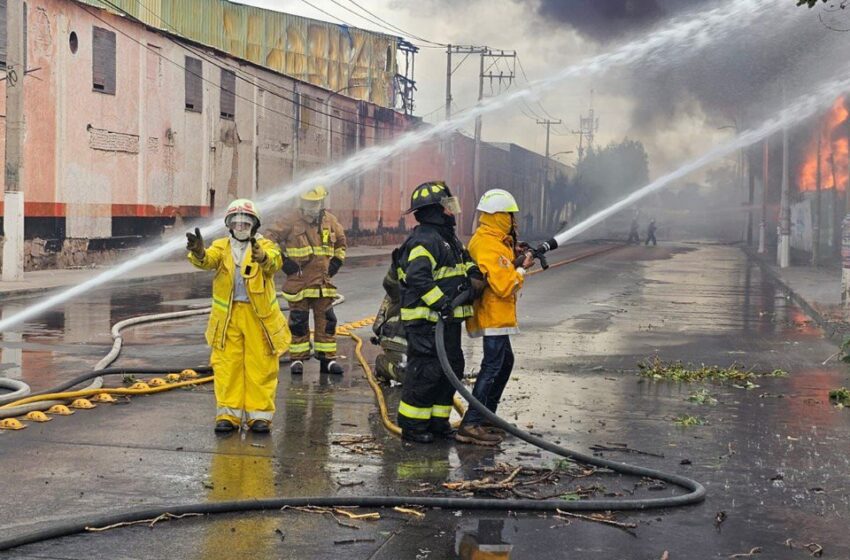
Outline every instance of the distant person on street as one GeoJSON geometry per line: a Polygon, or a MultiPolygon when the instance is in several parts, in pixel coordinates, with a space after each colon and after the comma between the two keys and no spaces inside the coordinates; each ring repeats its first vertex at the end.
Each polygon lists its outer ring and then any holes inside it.
{"type": "Polygon", "coordinates": [[[224,220],[230,236],[219,238],[206,247],[198,227],[187,235],[188,260],[197,268],[215,271],[212,287],[212,305],[205,337],[212,350],[210,361],[214,374],[214,388],[217,405],[215,432],[226,433],[238,430],[243,423],[254,433],[269,433],[274,412],[280,356],[288,350],[291,340],[290,332],[278,302],[273,276],[282,267],[282,254],[277,244],[257,233],[261,217],[252,201],[238,198],[229,205],[224,220]]]}
{"type": "Polygon", "coordinates": [[[638,230],[639,229],[639,225],[637,217],[634,217],[631,223],[628,241],[629,244],[636,243],[634,244],[639,244],[640,242],[638,230]]]}
{"type": "Polygon", "coordinates": [[[644,245],[649,245],[650,241],[652,242],[653,246],[657,246],[657,242],[655,234],[657,228],[656,223],[653,218],[649,223],[647,230],[647,237],[644,245]]]}

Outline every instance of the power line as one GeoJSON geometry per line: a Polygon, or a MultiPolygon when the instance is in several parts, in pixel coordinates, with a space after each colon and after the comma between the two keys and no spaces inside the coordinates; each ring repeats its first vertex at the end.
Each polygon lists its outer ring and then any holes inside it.
{"type": "MultiPolygon", "coordinates": [[[[93,17],[101,22],[145,49],[173,65],[197,77],[201,80],[214,86],[220,87],[220,85],[205,78],[201,75],[189,70],[182,65],[166,57],[156,49],[138,40],[83,6],[83,9],[93,17]]],[[[257,103],[252,100],[240,95],[234,91],[233,96],[250,104],[299,123],[299,125],[304,125],[344,137],[354,138],[356,134],[350,134],[343,131],[334,131],[332,127],[328,128],[303,121],[297,118],[267,106],[257,103]]],[[[377,126],[366,123],[358,123],[335,116],[331,115],[331,117],[353,124],[371,128],[377,128],[377,126]]],[[[133,17],[119,8],[113,5],[114,8],[130,17],[133,17]]],[[[101,0],[102,2],[112,5],[108,0],[101,0]]],[[[221,69],[230,70],[214,64],[212,64],[221,69]]],[[[283,99],[287,98],[277,95],[283,99]]],[[[305,108],[316,110],[305,106],[305,108]]],[[[288,100],[294,102],[294,100],[288,100]]]]}
{"type": "MultiPolygon", "coordinates": [[[[240,67],[227,64],[223,65],[215,60],[208,58],[206,54],[172,38],[168,37],[173,43],[195,55],[217,68],[234,72],[235,77],[253,86],[257,86],[253,80],[242,76],[240,67]]],[[[350,120],[306,105],[295,99],[287,97],[269,89],[263,89],[273,96],[285,101],[296,104],[301,107],[327,117],[351,124],[377,129],[377,126],[350,120]]],[[[164,25],[179,34],[178,30],[157,14],[145,6],[140,0],[136,0],[137,4],[154,16],[164,25]]],[[[302,95],[298,92],[284,87],[260,76],[250,76],[271,86],[296,95],[302,95]]],[[[109,0],[101,0],[130,19],[144,25],[144,23],[109,0]]],[[[285,115],[292,120],[300,120],[262,105],[257,104],[247,98],[236,95],[241,99],[276,113],[285,115]]],[[[358,111],[352,111],[345,108],[336,108],[341,112],[357,116],[358,111]]],[[[213,85],[218,85],[203,78],[203,76],[197,77],[213,85]]],[[[177,66],[196,76],[194,73],[177,64],[177,66]]],[[[308,126],[318,127],[309,123],[304,123],[308,126]]],[[[320,130],[329,130],[323,126],[320,130]]]]}
{"type": "MultiPolygon", "coordinates": [[[[517,62],[520,69],[521,73],[527,84],[531,84],[530,80],[529,80],[522,64],[521,59],[517,55],[517,62]]],[[[548,112],[539,100],[536,103],[547,118],[553,120],[558,120],[548,112]]]]}
{"type": "Polygon", "coordinates": [[[420,41],[431,44],[437,47],[446,47],[448,44],[429,40],[425,38],[410,33],[401,28],[390,23],[376,14],[367,9],[354,0],[348,0],[353,4],[368,14],[387,25],[390,28],[395,30],[405,36],[411,37],[420,41]]]}
{"type": "Polygon", "coordinates": [[[354,27],[345,21],[317,6],[307,0],[302,0],[302,2],[323,14],[331,18],[336,20],[349,27],[354,27]]]}

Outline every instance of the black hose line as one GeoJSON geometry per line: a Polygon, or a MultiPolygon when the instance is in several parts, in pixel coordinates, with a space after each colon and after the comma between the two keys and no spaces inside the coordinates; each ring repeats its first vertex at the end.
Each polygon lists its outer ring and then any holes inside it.
{"type": "MultiPolygon", "coordinates": [[[[539,448],[581,463],[604,468],[623,474],[652,478],[673,484],[689,491],[687,494],[653,499],[595,500],[582,503],[599,506],[598,510],[638,510],[663,507],[673,507],[694,504],[705,500],[706,490],[702,484],[690,478],[645,467],[641,467],[604,459],[573,451],[547,441],[522,430],[493,413],[472,395],[455,374],[446,354],[444,335],[445,325],[441,319],[437,324],[435,333],[437,353],[445,375],[454,387],[467,402],[485,417],[492,424],[539,448]]],[[[561,502],[557,507],[566,510],[570,509],[569,505],[577,502],[561,502]]],[[[559,501],[552,501],[553,505],[559,501]]]]}
{"type": "MultiPolygon", "coordinates": [[[[352,496],[290,497],[213,502],[155,507],[101,515],[58,523],[13,537],[0,538],[0,551],[57,538],[83,533],[86,529],[157,518],[166,513],[177,515],[189,513],[212,514],[276,510],[286,507],[316,506],[321,507],[340,507],[355,506],[377,508],[387,508],[405,506],[420,506],[430,508],[501,511],[579,511],[640,510],[681,506],[703,502],[706,492],[700,483],[689,478],[648,468],[634,466],[589,456],[558,446],[521,430],[491,412],[472,396],[454,373],[448,360],[443,339],[445,325],[440,320],[436,327],[436,344],[438,356],[446,377],[460,394],[489,421],[525,441],[550,452],[582,463],[605,468],[619,473],[661,480],[689,490],[688,494],[658,498],[614,500],[610,499],[570,501],[559,500],[455,498],[450,497],[352,496]]],[[[127,373],[143,373],[142,369],[128,369],[113,368],[96,372],[96,375],[127,373]]],[[[143,372],[162,373],[150,369],[143,372]]]]}

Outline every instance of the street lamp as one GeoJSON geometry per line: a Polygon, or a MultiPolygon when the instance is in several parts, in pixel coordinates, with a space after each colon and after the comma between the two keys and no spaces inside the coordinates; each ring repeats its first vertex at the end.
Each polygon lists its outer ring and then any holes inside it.
{"type": "Polygon", "coordinates": [[[557,152],[553,154],[550,155],[550,158],[553,157],[560,155],[562,155],[571,154],[575,152],[571,150],[567,151],[565,151],[557,152]]]}

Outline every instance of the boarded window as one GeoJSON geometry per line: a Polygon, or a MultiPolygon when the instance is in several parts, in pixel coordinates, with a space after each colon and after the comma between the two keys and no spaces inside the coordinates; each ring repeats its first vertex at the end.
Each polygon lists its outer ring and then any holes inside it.
{"type": "Polygon", "coordinates": [[[93,90],[103,93],[115,95],[116,91],[116,37],[115,33],[98,27],[93,27],[93,39],[92,43],[93,49],[92,76],[93,90]]]}
{"type": "Polygon", "coordinates": [[[235,116],[235,93],[236,89],[235,76],[235,72],[221,68],[220,114],[221,118],[233,120],[235,116]]]}
{"type": "Polygon", "coordinates": [[[202,69],[202,62],[198,59],[186,56],[185,59],[185,110],[195,112],[202,112],[203,104],[202,69]]]}
{"type": "MultiPolygon", "coordinates": [[[[7,38],[6,9],[7,0],[0,0],[0,68],[6,68],[7,38]]],[[[27,50],[28,32],[27,34],[28,21],[27,4],[23,3],[23,37],[24,61],[27,61],[27,50]]]]}

